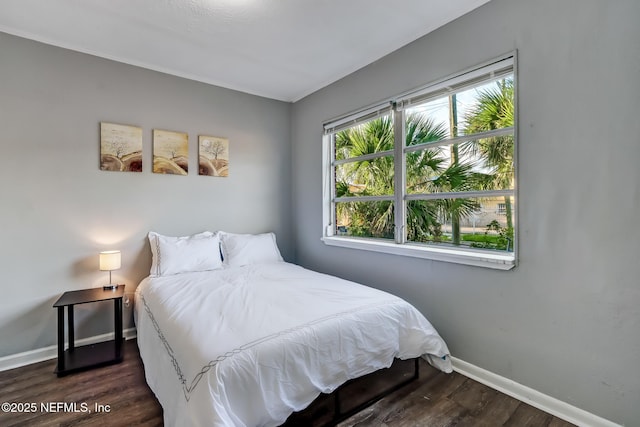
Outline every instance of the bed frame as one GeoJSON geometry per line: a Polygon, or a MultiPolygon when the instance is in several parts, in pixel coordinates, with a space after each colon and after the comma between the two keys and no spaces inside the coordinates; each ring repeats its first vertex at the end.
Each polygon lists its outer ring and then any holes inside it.
{"type": "Polygon", "coordinates": [[[304,410],[292,414],[281,427],[290,427],[302,425],[317,427],[323,427],[334,426],[366,408],[383,398],[419,378],[419,358],[403,361],[396,359],[390,368],[382,369],[373,373],[348,381],[342,385],[331,394],[322,394],[304,410]],[[379,392],[372,395],[366,393],[371,389],[379,392]],[[394,380],[391,385],[387,384],[390,379],[394,380]],[[364,401],[361,400],[364,394],[364,401]],[[382,391],[377,391],[382,387],[382,391]]]}

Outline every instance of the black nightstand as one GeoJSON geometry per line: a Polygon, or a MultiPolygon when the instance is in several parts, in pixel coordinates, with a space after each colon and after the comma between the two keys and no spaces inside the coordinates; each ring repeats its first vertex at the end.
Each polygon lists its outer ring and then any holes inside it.
{"type": "Polygon", "coordinates": [[[60,377],[72,372],[121,362],[123,358],[123,300],[125,285],[119,285],[113,290],[105,290],[101,287],[75,291],[65,292],[52,307],[57,308],[58,338],[58,364],[55,373],[60,377]],[[114,300],[114,321],[115,339],[99,343],[76,347],[74,341],[74,305],[101,301],[114,300]],[[64,350],[64,306],[67,306],[68,334],[68,350],[64,350]]]}

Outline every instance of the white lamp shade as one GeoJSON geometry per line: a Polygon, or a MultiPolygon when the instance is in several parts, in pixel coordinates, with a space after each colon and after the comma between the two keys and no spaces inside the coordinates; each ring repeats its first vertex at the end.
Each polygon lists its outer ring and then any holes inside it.
{"type": "Polygon", "coordinates": [[[111,251],[106,251],[100,252],[99,257],[99,269],[103,271],[107,271],[116,270],[121,267],[121,252],[116,250],[111,251]]]}

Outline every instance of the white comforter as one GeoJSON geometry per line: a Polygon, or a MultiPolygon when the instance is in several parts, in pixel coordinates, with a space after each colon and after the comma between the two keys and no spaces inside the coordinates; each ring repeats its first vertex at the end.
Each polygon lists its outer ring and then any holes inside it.
{"type": "Polygon", "coordinates": [[[391,365],[394,358],[406,359],[423,355],[432,365],[446,372],[452,371],[447,346],[429,322],[413,307],[403,300],[384,292],[283,262],[144,279],[136,291],[136,321],[139,347],[144,364],[147,381],[163,406],[166,426],[275,426],[283,423],[292,412],[303,409],[322,392],[330,392],[346,381],[391,365]]]}

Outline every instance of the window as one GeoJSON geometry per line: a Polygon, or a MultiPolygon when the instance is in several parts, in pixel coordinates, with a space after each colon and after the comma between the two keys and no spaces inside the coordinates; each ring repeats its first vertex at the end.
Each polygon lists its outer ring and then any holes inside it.
{"type": "Polygon", "coordinates": [[[516,123],[514,56],[509,55],[484,65],[324,124],[324,242],[329,244],[510,270],[515,264],[515,219],[516,209],[515,176],[516,123]]]}

